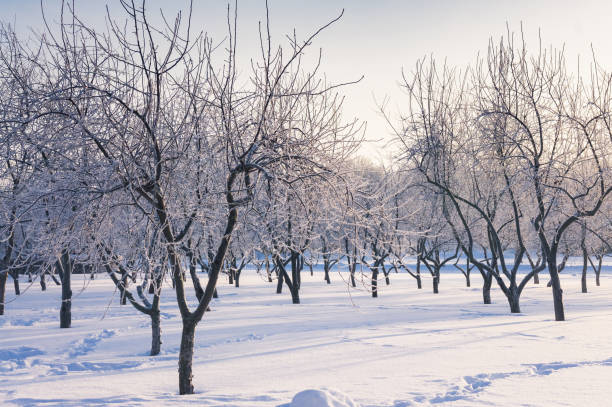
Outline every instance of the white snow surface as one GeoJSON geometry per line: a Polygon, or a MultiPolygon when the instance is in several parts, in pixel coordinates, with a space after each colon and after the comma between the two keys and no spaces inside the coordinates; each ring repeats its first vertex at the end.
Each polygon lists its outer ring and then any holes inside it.
{"type": "Polygon", "coordinates": [[[193,374],[196,395],[179,396],[177,365],[182,325],[171,286],[165,286],[162,295],[162,354],[149,357],[150,329],[149,319],[129,305],[121,306],[111,281],[101,275],[94,281],[74,275],[73,328],[59,329],[60,288],[49,282],[47,292],[41,292],[37,282],[30,285],[22,279],[23,294],[15,299],[10,278],[7,282],[7,313],[0,317],[0,406],[175,406],[182,405],[254,407],[267,406],[298,407],[509,406],[609,406],[612,399],[612,267],[606,264],[598,288],[589,269],[589,294],[580,293],[580,268],[572,265],[561,274],[567,321],[554,322],[551,289],[546,287],[546,273],[542,273],[540,285],[528,284],[521,298],[522,313],[511,315],[505,297],[494,284],[491,305],[481,304],[481,276],[472,274],[472,288],[466,288],[463,276],[448,269],[442,273],[439,295],[431,293],[431,279],[424,275],[423,290],[417,290],[415,280],[406,274],[391,274],[391,286],[379,279],[379,299],[371,298],[365,287],[366,275],[357,289],[349,289],[342,276],[334,271],[331,285],[324,284],[322,272],[303,273],[300,305],[293,305],[285,286],[282,295],[275,294],[275,286],[249,270],[244,271],[239,289],[222,280],[218,287],[220,297],[197,327],[193,374]]]}
{"type": "Polygon", "coordinates": [[[312,389],[302,391],[295,395],[289,407],[359,407],[359,405],[352,400],[346,395],[336,390],[330,389],[322,389],[318,390],[312,389]]]}

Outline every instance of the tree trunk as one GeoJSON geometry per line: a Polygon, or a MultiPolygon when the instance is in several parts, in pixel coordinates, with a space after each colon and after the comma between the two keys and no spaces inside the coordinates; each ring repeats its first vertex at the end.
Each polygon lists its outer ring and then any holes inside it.
{"type": "Polygon", "coordinates": [[[416,270],[417,280],[417,287],[418,289],[422,289],[422,283],[420,270],[421,266],[421,263],[420,256],[417,256],[416,270]]]}
{"type": "Polygon", "coordinates": [[[352,287],[355,288],[356,286],[355,275],[355,271],[353,267],[350,272],[350,278],[352,287]]]}
{"type": "Polygon", "coordinates": [[[385,274],[385,281],[386,285],[390,285],[390,280],[388,274],[385,274]]]}
{"type": "Polygon", "coordinates": [[[195,323],[183,320],[183,326],[180,350],[179,355],[179,391],[180,395],[193,394],[194,392],[192,369],[192,365],[194,349],[195,333],[195,323]]]}
{"type": "Polygon", "coordinates": [[[299,291],[299,290],[294,283],[294,288],[290,290],[292,298],[292,303],[295,304],[300,304],[299,291]]]}
{"type": "Polygon", "coordinates": [[[234,274],[233,270],[230,269],[228,272],[228,275],[229,285],[233,285],[234,283],[234,274]]]}
{"type": "Polygon", "coordinates": [[[71,286],[71,261],[68,252],[63,251],[60,261],[62,272],[61,276],[62,292],[62,302],[60,310],[60,328],[70,328],[71,324],[71,299],[72,295],[71,286]]]}
{"type": "Polygon", "coordinates": [[[552,288],[553,296],[553,300],[555,316],[555,321],[565,321],[564,312],[564,308],[562,295],[563,291],[561,288],[559,274],[557,270],[556,260],[555,256],[549,256],[548,266],[549,270],[550,278],[550,283],[552,288]]]}
{"type": "Polygon", "coordinates": [[[598,262],[598,266],[595,268],[594,269],[596,280],[596,286],[600,286],[600,276],[602,265],[603,259],[603,255],[599,255],[597,256],[598,262]]]}
{"type": "MultiPolygon", "coordinates": [[[[125,293],[125,290],[121,290],[120,293],[120,305],[126,305],[127,303],[127,297],[125,293]]],[[[129,284],[128,276],[127,272],[122,275],[121,283],[122,282],[124,288],[127,289],[127,288],[129,284]]]]}
{"type": "Polygon", "coordinates": [[[371,278],[372,292],[372,297],[374,298],[378,298],[377,283],[378,270],[377,269],[373,271],[372,272],[371,278]]]}
{"type": "Polygon", "coordinates": [[[520,300],[518,289],[515,287],[511,287],[506,295],[510,306],[510,309],[511,313],[521,313],[519,300],[520,300]]]}
{"type": "Polygon", "coordinates": [[[4,315],[5,303],[6,279],[7,281],[7,272],[0,272],[0,316],[4,315]]]}
{"type": "Polygon", "coordinates": [[[235,287],[238,288],[239,288],[240,285],[239,284],[240,276],[241,272],[237,271],[236,273],[235,271],[234,277],[235,287]]]}
{"type": "Polygon", "coordinates": [[[588,254],[586,248],[583,246],[582,250],[583,254],[583,266],[581,278],[581,289],[582,293],[587,293],[587,278],[588,258],[588,254]]]}
{"type": "Polygon", "coordinates": [[[539,272],[535,272],[537,273],[534,273],[533,280],[534,284],[539,284],[539,272]]]}
{"type": "Polygon", "coordinates": [[[284,278],[283,273],[279,272],[278,274],[277,281],[277,285],[276,292],[277,294],[281,294],[284,281],[284,278]]]}
{"type": "Polygon", "coordinates": [[[483,276],[484,281],[482,290],[483,294],[483,303],[486,304],[491,304],[491,297],[490,293],[492,284],[492,277],[493,276],[489,275],[487,276],[483,276]]]}
{"type": "Polygon", "coordinates": [[[329,284],[331,283],[329,273],[329,264],[326,260],[324,263],[324,273],[325,271],[324,278],[328,285],[329,284]]]}
{"type": "Polygon", "coordinates": [[[46,285],[46,273],[44,272],[42,272],[40,276],[40,281],[41,289],[42,291],[46,291],[47,286],[46,285]]]}
{"type": "Polygon", "coordinates": [[[196,297],[199,303],[204,295],[204,291],[202,287],[196,271],[196,266],[192,261],[189,267],[189,269],[190,275],[196,296],[196,297]]]}
{"type": "Polygon", "coordinates": [[[471,286],[470,276],[469,272],[465,275],[466,281],[466,287],[470,288],[471,286]]]}
{"type": "Polygon", "coordinates": [[[150,315],[151,319],[152,335],[152,341],[150,355],[153,356],[160,354],[161,344],[161,331],[160,314],[159,310],[152,310],[152,312],[150,315]]]}
{"type": "Polygon", "coordinates": [[[19,274],[17,271],[12,271],[14,272],[10,273],[14,283],[14,291],[16,296],[19,296],[20,294],[19,274]]]}

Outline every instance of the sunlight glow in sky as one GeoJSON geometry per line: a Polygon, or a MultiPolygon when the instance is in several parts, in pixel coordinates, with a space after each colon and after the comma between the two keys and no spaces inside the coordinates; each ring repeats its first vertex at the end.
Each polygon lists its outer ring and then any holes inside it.
{"type": "MultiPolygon", "coordinates": [[[[285,41],[284,36],[295,28],[299,37],[304,37],[345,10],[343,18],[319,37],[310,52],[315,54],[323,47],[323,70],[330,81],[345,82],[365,76],[361,82],[343,90],[346,95],[345,112],[347,117],[357,117],[368,122],[367,138],[372,141],[363,148],[363,153],[375,159],[383,154],[385,141],[390,139],[390,129],[379,113],[377,104],[388,98],[388,107],[392,113],[401,110],[403,98],[398,86],[402,68],[409,73],[418,58],[430,55],[463,68],[475,59],[478,52],[485,53],[489,37],[498,38],[506,33],[506,23],[512,31],[519,31],[522,23],[530,50],[538,47],[538,29],[541,29],[543,46],[565,47],[568,64],[574,64],[579,54],[582,66],[590,63],[592,46],[601,64],[612,70],[612,46],[608,43],[612,37],[612,4],[607,1],[579,1],[559,0],[529,1],[525,0],[503,1],[469,0],[464,1],[442,0],[382,0],[378,1],[360,0],[269,0],[273,40],[285,41]]],[[[258,51],[258,21],[265,19],[265,1],[238,1],[238,39],[239,53],[246,68],[250,57],[258,51]]],[[[194,0],[193,25],[220,40],[226,34],[226,2],[219,0],[194,0]]],[[[2,20],[16,23],[18,30],[25,33],[27,28],[42,29],[40,2],[36,0],[0,0],[2,20]]],[[[104,4],[109,3],[112,13],[121,16],[117,0],[76,0],[77,9],[84,19],[99,27],[103,28],[104,4]]],[[[171,17],[178,8],[188,6],[188,1],[147,0],[147,5],[153,15],[157,15],[160,7],[171,17]]],[[[56,19],[59,6],[59,0],[43,0],[46,10],[56,19]]]]}

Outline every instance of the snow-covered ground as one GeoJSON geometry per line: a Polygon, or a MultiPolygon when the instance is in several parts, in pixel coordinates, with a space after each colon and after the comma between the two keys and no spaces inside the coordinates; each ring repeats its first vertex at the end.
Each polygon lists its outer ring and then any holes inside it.
{"type": "Polygon", "coordinates": [[[150,342],[149,320],[129,305],[121,306],[109,280],[101,277],[93,281],[74,277],[73,328],[59,329],[60,290],[52,282],[45,293],[35,284],[13,302],[11,280],[7,281],[8,302],[5,316],[0,317],[0,405],[88,406],[193,405],[210,406],[290,406],[295,395],[307,389],[322,390],[302,393],[292,404],[300,407],[321,405],[323,399],[336,400],[339,406],[475,406],[612,406],[612,267],[606,266],[602,274],[602,287],[596,287],[590,273],[588,294],[580,293],[579,267],[566,268],[562,276],[567,322],[554,322],[551,295],[544,272],[539,286],[530,284],[522,295],[522,314],[510,315],[508,305],[498,288],[493,287],[493,305],[481,305],[480,276],[474,273],[471,288],[464,287],[464,277],[456,273],[443,274],[438,296],[431,293],[430,280],[425,276],[423,290],[418,290],[411,276],[391,274],[392,284],[386,287],[381,280],[380,297],[374,300],[363,288],[350,291],[337,273],[332,274],[332,285],[324,284],[321,273],[303,275],[301,306],[291,304],[289,293],[274,294],[275,286],[249,271],[243,273],[240,289],[221,283],[219,289],[220,297],[197,329],[194,365],[195,396],[177,396],[177,360],[181,326],[171,287],[164,288],[162,304],[162,355],[148,357],[150,342]]]}

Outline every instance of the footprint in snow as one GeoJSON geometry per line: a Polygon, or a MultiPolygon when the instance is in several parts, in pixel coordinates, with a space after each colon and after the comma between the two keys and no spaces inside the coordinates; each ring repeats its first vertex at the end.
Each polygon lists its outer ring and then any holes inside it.
{"type": "Polygon", "coordinates": [[[97,344],[103,340],[111,337],[115,335],[115,330],[110,330],[105,329],[98,334],[91,334],[82,339],[76,341],[72,343],[72,348],[67,354],[71,357],[82,356],[87,354],[93,350],[97,345],[97,344]]]}

